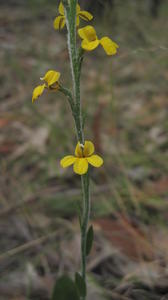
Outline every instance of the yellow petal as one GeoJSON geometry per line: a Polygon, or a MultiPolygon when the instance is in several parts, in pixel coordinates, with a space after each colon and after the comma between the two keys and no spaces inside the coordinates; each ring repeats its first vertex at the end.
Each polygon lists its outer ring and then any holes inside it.
{"type": "Polygon", "coordinates": [[[86,173],[87,173],[88,169],[88,162],[86,158],[77,158],[74,164],[73,168],[75,173],[80,174],[78,175],[82,175],[86,173]]]}
{"type": "Polygon", "coordinates": [[[62,3],[63,2],[60,2],[58,10],[59,10],[60,15],[64,16],[65,15],[64,12],[64,7],[62,3]]]}
{"type": "Polygon", "coordinates": [[[77,158],[71,155],[67,155],[69,156],[65,156],[60,162],[61,166],[64,168],[68,167],[73,164],[76,160],[77,158]]]}
{"type": "Polygon", "coordinates": [[[81,46],[84,50],[89,51],[91,51],[98,47],[99,43],[100,43],[98,39],[92,42],[88,42],[87,40],[83,40],[81,44],[81,46]]]}
{"type": "Polygon", "coordinates": [[[88,21],[92,20],[93,18],[92,14],[88,13],[90,12],[85,11],[81,11],[80,10],[79,15],[83,20],[88,21]]]}
{"type": "Polygon", "coordinates": [[[109,38],[107,37],[103,37],[100,41],[100,43],[103,47],[107,55],[112,55],[116,54],[117,50],[117,49],[119,46],[109,38]]]}
{"type": "Polygon", "coordinates": [[[60,77],[60,73],[52,70],[49,70],[42,79],[41,77],[40,79],[45,81],[47,82],[49,87],[56,83],[56,81],[57,83],[60,77]]]}
{"type": "Polygon", "coordinates": [[[100,167],[103,163],[103,160],[100,156],[96,155],[91,155],[93,156],[87,157],[88,164],[89,162],[92,166],[96,167],[100,167]]]}
{"type": "Polygon", "coordinates": [[[78,3],[76,6],[76,14],[78,15],[80,12],[80,5],[78,3]]]}
{"type": "Polygon", "coordinates": [[[75,156],[79,157],[83,157],[83,151],[80,143],[79,141],[75,149],[75,156]]]}
{"type": "Polygon", "coordinates": [[[88,26],[90,25],[86,26],[82,28],[81,27],[78,31],[79,36],[83,39],[89,41],[87,42],[91,42],[97,40],[96,32],[93,26],[88,26]]]}
{"type": "Polygon", "coordinates": [[[94,144],[90,141],[85,141],[84,147],[84,151],[83,152],[85,157],[91,156],[94,152],[95,151],[94,144]]]}
{"type": "Polygon", "coordinates": [[[80,23],[80,20],[78,15],[76,18],[76,26],[78,27],[80,23]]]}
{"type": "Polygon", "coordinates": [[[55,30],[59,30],[63,28],[65,25],[65,17],[63,16],[60,16],[56,17],[53,23],[54,28],[55,30]]]}
{"type": "Polygon", "coordinates": [[[33,103],[39,96],[41,96],[45,88],[45,84],[37,86],[33,91],[32,100],[33,103]]]}

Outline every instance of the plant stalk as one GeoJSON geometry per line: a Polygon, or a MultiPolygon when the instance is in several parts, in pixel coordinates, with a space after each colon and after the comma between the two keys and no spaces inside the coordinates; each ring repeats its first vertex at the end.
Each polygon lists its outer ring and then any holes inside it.
{"type": "MultiPolygon", "coordinates": [[[[71,0],[68,4],[68,0],[63,1],[64,4],[66,20],[66,24],[68,32],[68,46],[70,61],[73,86],[74,106],[71,105],[72,112],[74,119],[76,128],[77,136],[77,140],[82,144],[84,144],[84,138],[83,125],[81,104],[80,89],[80,81],[81,69],[83,58],[83,51],[81,48],[77,51],[76,40],[76,8],[77,0],[71,0]]],[[[82,193],[83,201],[82,209],[81,232],[81,274],[83,279],[86,285],[86,245],[88,224],[90,211],[90,201],[89,184],[90,180],[89,175],[89,170],[86,174],[81,176],[82,193]]],[[[85,296],[80,300],[85,300],[86,298],[85,296]]]]}
{"type": "Polygon", "coordinates": [[[83,215],[81,227],[81,243],[82,261],[82,276],[85,282],[86,282],[86,247],[87,231],[89,218],[90,212],[90,197],[89,184],[90,186],[89,170],[85,175],[81,176],[82,189],[84,202],[83,203],[83,215]]]}

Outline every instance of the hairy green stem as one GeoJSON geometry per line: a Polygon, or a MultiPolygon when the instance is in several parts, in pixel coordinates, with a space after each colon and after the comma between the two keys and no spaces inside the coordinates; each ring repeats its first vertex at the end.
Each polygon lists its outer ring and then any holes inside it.
{"type": "Polygon", "coordinates": [[[66,88],[60,84],[59,87],[59,91],[63,93],[67,98],[71,108],[72,114],[74,111],[74,102],[71,92],[66,88]]]}
{"type": "MultiPolygon", "coordinates": [[[[68,47],[71,66],[72,79],[73,83],[73,91],[74,101],[72,106],[71,96],[67,95],[70,101],[69,101],[71,106],[72,112],[74,119],[77,132],[77,138],[80,143],[84,145],[84,138],[83,125],[81,105],[80,88],[80,81],[81,69],[83,58],[83,54],[84,54],[82,49],[77,50],[76,41],[76,8],[77,0],[63,0],[64,8],[65,8],[66,24],[68,32],[68,47]]],[[[87,231],[89,218],[90,208],[89,182],[89,170],[86,174],[81,176],[82,191],[83,199],[82,213],[81,228],[81,273],[84,281],[86,284],[86,249],[87,231]]],[[[84,297],[80,300],[84,300],[87,298],[84,297]]],[[[65,94],[68,91],[64,90],[65,94]]]]}
{"type": "Polygon", "coordinates": [[[82,128],[82,114],[81,110],[80,91],[80,76],[81,66],[79,63],[79,57],[77,52],[76,41],[76,7],[77,1],[75,0],[71,0],[70,5],[65,7],[66,24],[68,33],[68,47],[70,60],[71,70],[73,85],[73,93],[75,101],[75,107],[73,111],[73,114],[75,114],[75,122],[77,133],[77,138],[79,142],[83,144],[84,142],[84,136],[82,128]]]}
{"type": "Polygon", "coordinates": [[[82,261],[82,276],[85,282],[86,282],[86,246],[87,230],[89,218],[90,212],[90,199],[89,184],[90,180],[89,175],[89,170],[88,173],[82,176],[81,177],[82,187],[84,203],[83,204],[83,221],[81,225],[81,243],[82,261]]]}

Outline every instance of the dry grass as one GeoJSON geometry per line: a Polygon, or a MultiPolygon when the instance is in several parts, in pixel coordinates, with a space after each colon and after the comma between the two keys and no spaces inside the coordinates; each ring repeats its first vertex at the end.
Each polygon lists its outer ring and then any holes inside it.
{"type": "MultiPolygon", "coordinates": [[[[168,6],[162,7],[161,16],[157,21],[138,13],[137,6],[117,5],[113,16],[106,13],[101,25],[97,22],[99,34],[109,33],[120,45],[119,55],[111,59],[105,57],[102,49],[86,55],[82,78],[82,88],[84,112],[87,116],[86,132],[88,138],[93,139],[97,149],[104,156],[105,162],[104,166],[100,171],[92,173],[92,214],[95,230],[95,242],[93,251],[88,263],[90,290],[90,299],[102,299],[102,294],[112,299],[142,299],[163,300],[168,298],[167,282],[167,250],[168,246],[167,231],[167,187],[168,179],[167,98],[168,90],[167,85],[168,47],[166,39],[168,24],[166,13],[168,6]]],[[[59,93],[46,95],[32,106],[31,101],[32,88],[39,83],[38,79],[48,68],[54,68],[62,72],[62,79],[68,86],[70,82],[67,53],[64,33],[55,33],[52,27],[52,20],[56,11],[53,5],[47,5],[38,9],[33,1],[29,6],[1,6],[0,15],[1,33],[0,58],[1,62],[0,79],[1,86],[0,95],[0,158],[1,162],[0,185],[0,266],[0,299],[20,300],[29,299],[48,299],[55,277],[65,272],[71,272],[79,268],[80,256],[79,246],[80,242],[78,223],[76,217],[78,207],[80,203],[80,179],[69,170],[64,172],[59,165],[59,159],[65,154],[73,151],[75,142],[73,124],[65,99],[59,93]]]]}

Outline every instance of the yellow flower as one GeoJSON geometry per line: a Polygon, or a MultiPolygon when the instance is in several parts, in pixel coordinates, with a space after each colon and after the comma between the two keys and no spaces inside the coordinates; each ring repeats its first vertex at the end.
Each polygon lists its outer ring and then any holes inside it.
{"type": "Polygon", "coordinates": [[[50,70],[43,76],[45,77],[39,78],[43,81],[45,81],[45,83],[41,85],[38,85],[35,89],[34,87],[32,98],[32,102],[33,102],[42,95],[45,89],[53,90],[57,90],[59,89],[59,85],[58,81],[60,77],[60,73],[52,70],[50,70]]]}
{"type": "MultiPolygon", "coordinates": [[[[54,23],[54,27],[56,30],[61,29],[65,26],[65,16],[64,7],[62,3],[63,2],[60,2],[59,7],[58,9],[60,14],[59,16],[55,18],[54,23]]],[[[80,20],[80,18],[86,21],[88,21],[92,20],[93,17],[89,12],[81,10],[79,4],[77,4],[76,9],[76,13],[77,17],[76,18],[76,25],[79,26],[80,20]]]]}
{"type": "Polygon", "coordinates": [[[83,145],[78,142],[78,143],[75,150],[75,156],[71,155],[66,156],[62,159],[60,163],[63,168],[69,167],[69,166],[73,164],[73,168],[74,172],[80,175],[87,173],[88,169],[88,164],[90,164],[95,167],[99,167],[103,164],[103,160],[100,156],[93,154],[95,150],[94,144],[90,141],[85,141],[84,145],[83,145]]]}
{"type": "Polygon", "coordinates": [[[109,38],[108,37],[104,37],[100,39],[99,40],[97,36],[94,27],[90,26],[86,26],[78,30],[78,33],[82,40],[81,46],[84,50],[89,51],[91,51],[98,47],[99,44],[101,44],[105,51],[107,55],[112,55],[116,54],[117,50],[117,49],[119,46],[109,38]]]}

